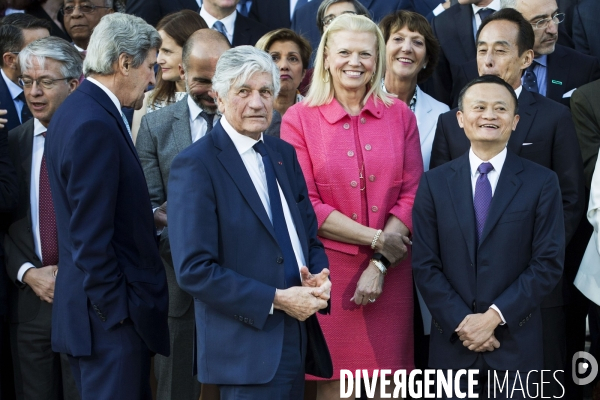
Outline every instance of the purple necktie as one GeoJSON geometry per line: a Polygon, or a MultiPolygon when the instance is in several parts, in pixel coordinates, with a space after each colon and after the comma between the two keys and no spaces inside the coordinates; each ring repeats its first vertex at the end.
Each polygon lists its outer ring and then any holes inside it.
{"type": "MultiPolygon", "coordinates": [[[[39,182],[39,226],[43,266],[54,265],[58,265],[58,248],[57,231],[55,215],[53,203],[49,181],[45,153],[41,162],[39,182]]],[[[42,134],[46,138],[46,131],[42,134]]]]}
{"type": "Polygon", "coordinates": [[[480,174],[476,182],[475,192],[473,202],[474,200],[474,207],[476,219],[478,238],[478,243],[481,238],[487,216],[492,198],[492,192],[491,185],[488,179],[487,174],[494,169],[493,165],[488,162],[483,162],[477,169],[480,174]]]}

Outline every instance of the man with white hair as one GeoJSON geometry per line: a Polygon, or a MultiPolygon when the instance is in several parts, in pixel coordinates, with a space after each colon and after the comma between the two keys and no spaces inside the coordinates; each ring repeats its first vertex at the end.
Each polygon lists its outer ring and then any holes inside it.
{"type": "Polygon", "coordinates": [[[308,365],[323,367],[305,371],[330,378],[333,371],[315,313],[326,308],[331,286],[327,260],[322,243],[317,239],[317,222],[307,191],[306,184],[293,147],[280,139],[262,134],[271,122],[273,102],[279,91],[280,82],[277,68],[268,54],[249,46],[242,46],[225,52],[218,61],[212,83],[222,117],[211,132],[181,152],[172,163],[169,181],[169,220],[170,240],[176,277],[181,288],[193,296],[196,316],[198,380],[204,383],[219,385],[221,399],[303,399],[306,350],[308,365]],[[307,348],[308,336],[321,343],[320,349],[307,348]],[[328,359],[329,363],[315,363],[310,350],[316,351],[320,360],[328,359]]]}
{"type": "Polygon", "coordinates": [[[62,399],[61,390],[62,385],[65,399],[79,399],[66,356],[62,356],[51,349],[51,324],[55,282],[55,276],[58,270],[58,244],[44,152],[44,145],[47,128],[57,108],[78,86],[82,68],[82,61],[77,51],[66,40],[51,36],[33,41],[19,53],[20,79],[28,106],[34,118],[9,132],[9,151],[14,165],[23,167],[16,169],[19,188],[19,208],[12,214],[7,236],[4,240],[7,273],[12,283],[10,300],[11,342],[17,399],[62,399]]]}
{"type": "Polygon", "coordinates": [[[142,108],[145,87],[156,82],[153,69],[161,42],[158,32],[139,17],[116,13],[104,17],[92,32],[83,69],[87,78],[56,112],[49,127],[45,149],[58,235],[60,267],[56,282],[52,326],[52,347],[54,351],[68,354],[75,380],[83,400],[151,399],[149,381],[151,353],[169,354],[169,343],[167,321],[168,298],[165,273],[158,252],[151,205],[142,169],[131,138],[130,130],[120,107],[142,108]]]}

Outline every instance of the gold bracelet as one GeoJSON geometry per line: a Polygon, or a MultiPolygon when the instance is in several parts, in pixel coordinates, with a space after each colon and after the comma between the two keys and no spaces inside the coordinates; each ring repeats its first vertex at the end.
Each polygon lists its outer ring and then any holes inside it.
{"type": "Polygon", "coordinates": [[[387,273],[387,269],[380,261],[375,259],[371,259],[370,262],[372,262],[380,271],[384,277],[387,273]]]}
{"type": "Polygon", "coordinates": [[[376,244],[383,230],[379,229],[374,236],[371,244],[371,248],[374,249],[375,249],[376,244]]]}

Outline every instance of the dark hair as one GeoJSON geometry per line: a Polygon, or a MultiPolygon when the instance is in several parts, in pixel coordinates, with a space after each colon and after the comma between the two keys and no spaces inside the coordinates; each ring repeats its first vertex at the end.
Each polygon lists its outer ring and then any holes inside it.
{"type": "Polygon", "coordinates": [[[51,29],[51,25],[50,22],[33,16],[29,14],[23,13],[14,13],[6,16],[0,20],[0,24],[5,25],[11,25],[21,29],[47,29],[50,33],[51,29]]]}
{"type": "Polygon", "coordinates": [[[342,2],[347,2],[352,3],[356,10],[358,15],[363,15],[371,19],[372,19],[371,15],[367,8],[357,0],[323,0],[318,9],[316,17],[316,23],[318,28],[321,35],[323,35],[324,31],[323,26],[323,20],[326,11],[331,5],[342,2]]]}
{"type": "Polygon", "coordinates": [[[14,26],[10,25],[0,25],[0,66],[4,66],[4,62],[3,55],[8,52],[18,52],[21,50],[24,40],[22,30],[14,26]]]}
{"type": "Polygon", "coordinates": [[[382,19],[379,25],[386,43],[392,34],[400,30],[405,27],[411,31],[421,34],[425,38],[426,54],[428,58],[427,68],[419,70],[417,81],[420,83],[432,76],[437,65],[440,51],[440,46],[438,41],[434,34],[428,21],[421,15],[414,12],[401,10],[388,15],[382,19]]]}
{"type": "Polygon", "coordinates": [[[521,55],[528,50],[533,49],[535,41],[535,34],[531,24],[523,17],[521,13],[511,8],[506,8],[495,12],[483,20],[477,32],[476,39],[476,43],[478,42],[481,31],[488,23],[495,21],[507,21],[515,23],[518,26],[519,30],[517,38],[517,43],[519,55],[521,55]]]}
{"type": "Polygon", "coordinates": [[[290,29],[282,28],[267,33],[260,38],[256,44],[256,47],[264,51],[268,52],[272,45],[276,42],[292,42],[296,44],[300,51],[300,55],[303,71],[308,68],[310,56],[313,49],[307,39],[290,29]]]}
{"type": "MultiPolygon", "coordinates": [[[[191,10],[184,10],[169,14],[161,19],[156,26],[157,31],[163,30],[167,35],[173,39],[178,46],[183,47],[188,38],[197,30],[208,28],[208,25],[198,13],[191,10]]],[[[156,87],[150,96],[148,104],[152,105],[157,102],[163,101],[168,102],[173,100],[176,90],[176,82],[166,81],[162,79],[162,70],[158,70],[156,87]]]]}
{"type": "Polygon", "coordinates": [[[516,115],[518,112],[518,100],[516,94],[514,90],[507,82],[500,78],[494,75],[483,75],[479,77],[474,79],[467,84],[461,91],[459,95],[458,104],[459,111],[463,111],[463,100],[466,93],[470,88],[478,84],[484,84],[484,83],[500,85],[506,88],[511,95],[513,99],[514,103],[514,114],[516,115]]]}

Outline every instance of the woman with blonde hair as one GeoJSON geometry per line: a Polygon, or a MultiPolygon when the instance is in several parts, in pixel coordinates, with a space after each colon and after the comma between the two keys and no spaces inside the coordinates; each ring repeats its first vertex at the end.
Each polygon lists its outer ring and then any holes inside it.
{"type": "Polygon", "coordinates": [[[309,195],[317,216],[320,237],[323,242],[330,261],[332,286],[331,314],[319,317],[334,362],[334,375],[331,381],[319,381],[317,399],[334,399],[340,396],[340,370],[413,369],[412,275],[410,261],[411,211],[418,183],[423,170],[417,126],[414,115],[406,105],[383,91],[381,83],[385,66],[385,43],[377,25],[364,16],[342,15],[333,20],[325,31],[317,51],[313,79],[306,98],[289,109],[283,119],[280,136],[295,147],[307,183],[309,195]]]}

